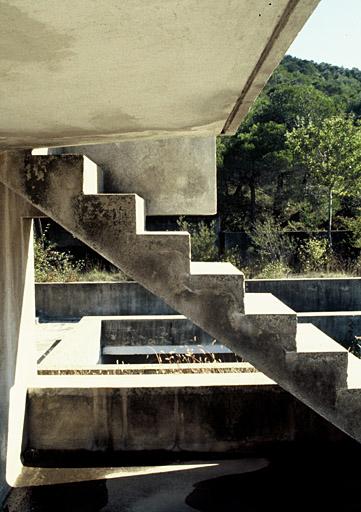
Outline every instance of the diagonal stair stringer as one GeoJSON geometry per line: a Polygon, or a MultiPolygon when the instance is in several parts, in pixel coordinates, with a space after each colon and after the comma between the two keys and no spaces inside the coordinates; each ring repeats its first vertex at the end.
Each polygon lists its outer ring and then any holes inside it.
{"type": "MultiPolygon", "coordinates": [[[[195,263],[190,261],[190,238],[188,233],[176,232],[146,232],[144,228],[144,201],[136,194],[101,194],[101,171],[94,163],[79,155],[32,155],[27,152],[7,151],[0,155],[0,181],[32,203],[36,207],[152,292],[162,298],[173,308],[189,318],[212,336],[229,347],[327,419],[357,439],[361,439],[361,429],[347,419],[348,410],[360,412],[358,403],[348,409],[340,398],[348,389],[347,377],[351,356],[340,346],[316,328],[307,324],[297,326],[296,313],[269,294],[244,294],[244,275],[230,263],[195,263]]],[[[361,365],[358,360],[356,366],[361,370],[361,365]]]]}

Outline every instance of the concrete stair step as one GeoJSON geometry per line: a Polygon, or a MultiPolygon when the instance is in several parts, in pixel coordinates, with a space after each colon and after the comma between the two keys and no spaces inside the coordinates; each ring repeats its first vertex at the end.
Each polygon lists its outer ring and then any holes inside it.
{"type": "MultiPolygon", "coordinates": [[[[297,330],[296,313],[270,294],[244,294],[244,276],[228,263],[191,263],[189,233],[144,232],[144,207],[135,195],[84,194],[100,188],[99,172],[94,166],[84,172],[84,159],[71,155],[59,156],[28,156],[25,152],[23,164],[17,159],[18,169],[5,166],[0,171],[0,179],[13,190],[27,199],[36,207],[68,230],[149,290],[163,299],[167,304],[187,317],[211,336],[225,345],[325,417],[361,440],[361,432],[355,430],[352,423],[343,420],[341,410],[347,415],[351,411],[342,408],[338,400],[340,391],[346,389],[349,354],[322,333],[305,324],[297,330]]],[[[97,403],[105,403],[100,392],[96,396],[97,403]]],[[[97,347],[94,343],[92,358],[98,356],[97,347]]],[[[153,403],[147,400],[141,403],[154,409],[153,403]]],[[[78,394],[74,380],[73,394],[78,394]]],[[[112,380],[105,385],[112,387],[112,380]]],[[[181,375],[179,382],[185,381],[181,375]]]]}
{"type": "Polygon", "coordinates": [[[245,314],[250,315],[286,315],[294,317],[296,320],[296,313],[271,293],[245,293],[245,314]]]}
{"type": "Polygon", "coordinates": [[[245,330],[261,341],[263,349],[269,354],[267,357],[272,357],[271,354],[275,348],[281,348],[288,351],[296,350],[296,340],[297,320],[296,313],[273,295],[269,293],[245,293],[244,299],[245,307],[245,316],[239,320],[245,330]]]}
{"type": "Polygon", "coordinates": [[[306,403],[311,395],[313,403],[317,403],[319,410],[323,411],[328,410],[333,407],[336,401],[337,392],[341,389],[345,388],[347,384],[348,352],[341,346],[312,324],[298,324],[297,328],[296,345],[296,351],[286,353],[286,374],[291,386],[297,391],[306,403]]]}
{"type": "Polygon", "coordinates": [[[305,323],[303,324],[298,324],[297,329],[296,344],[298,353],[342,353],[347,354],[347,350],[311,323],[305,323]]]}
{"type": "Polygon", "coordinates": [[[339,390],[337,394],[336,409],[338,424],[340,428],[356,439],[361,439],[361,360],[349,352],[347,380],[347,386],[343,389],[339,390]]]}
{"type": "Polygon", "coordinates": [[[130,235],[133,236],[136,232],[144,229],[144,201],[135,194],[89,194],[74,197],[72,202],[73,210],[77,217],[83,219],[79,229],[83,232],[83,236],[87,236],[95,230],[108,234],[111,227],[118,230],[119,238],[123,240],[130,235]]]}

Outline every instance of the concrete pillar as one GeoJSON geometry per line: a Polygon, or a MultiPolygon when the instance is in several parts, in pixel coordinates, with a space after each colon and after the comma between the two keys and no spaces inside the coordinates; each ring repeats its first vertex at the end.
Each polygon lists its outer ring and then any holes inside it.
{"type": "Polygon", "coordinates": [[[0,183],[0,504],[9,490],[5,480],[10,390],[14,384],[24,385],[30,373],[35,371],[34,354],[31,344],[33,339],[31,330],[35,323],[35,307],[33,269],[32,220],[29,218],[33,209],[31,205],[0,183]]]}
{"type": "Polygon", "coordinates": [[[216,145],[214,136],[192,137],[175,137],[166,139],[134,140],[124,141],[117,143],[67,147],[50,149],[50,153],[54,154],[71,153],[79,153],[87,156],[101,167],[104,173],[104,192],[115,193],[137,193],[146,201],[146,215],[214,215],[217,209],[216,200],[216,145]]]}

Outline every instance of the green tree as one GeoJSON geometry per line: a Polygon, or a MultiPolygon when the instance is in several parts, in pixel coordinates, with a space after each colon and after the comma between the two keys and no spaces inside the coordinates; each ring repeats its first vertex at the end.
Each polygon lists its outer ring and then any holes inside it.
{"type": "Polygon", "coordinates": [[[287,129],[291,129],[297,125],[299,119],[306,119],[317,123],[323,119],[334,115],[338,113],[338,108],[332,98],[329,97],[311,85],[297,84],[281,84],[269,91],[267,97],[267,101],[255,105],[254,118],[254,122],[263,122],[272,121],[277,123],[286,125],[287,129]]]}
{"type": "Polygon", "coordinates": [[[309,175],[317,185],[321,185],[327,194],[328,208],[328,238],[331,249],[332,245],[333,196],[345,196],[360,193],[361,177],[361,134],[360,127],[354,123],[353,118],[339,115],[324,119],[319,125],[312,122],[302,122],[286,135],[288,147],[292,153],[296,163],[305,167],[309,175]]]}
{"type": "Polygon", "coordinates": [[[229,176],[235,184],[235,189],[232,193],[233,197],[239,197],[245,185],[249,190],[249,214],[250,224],[254,224],[256,220],[257,195],[257,187],[263,182],[271,180],[273,170],[278,169],[281,161],[284,163],[284,157],[283,152],[286,128],[283,125],[270,121],[266,123],[255,123],[243,129],[234,137],[229,141],[227,150],[223,153],[223,164],[225,168],[222,172],[228,172],[229,176]]]}

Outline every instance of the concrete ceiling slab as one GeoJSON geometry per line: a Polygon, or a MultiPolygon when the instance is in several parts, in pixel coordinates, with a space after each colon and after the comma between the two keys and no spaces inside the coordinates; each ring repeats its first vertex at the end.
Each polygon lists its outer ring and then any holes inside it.
{"type": "Polygon", "coordinates": [[[317,4],[318,0],[134,0],[96,2],[84,0],[1,0],[0,5],[0,147],[35,147],[47,145],[72,145],[115,141],[127,138],[181,135],[230,133],[235,130],[262,87],[317,4]]]}

